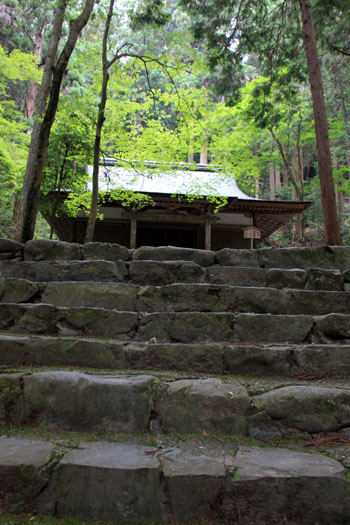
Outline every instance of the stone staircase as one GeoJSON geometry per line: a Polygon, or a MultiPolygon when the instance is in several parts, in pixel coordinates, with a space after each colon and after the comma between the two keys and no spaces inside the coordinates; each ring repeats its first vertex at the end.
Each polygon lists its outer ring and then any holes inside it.
{"type": "Polygon", "coordinates": [[[350,354],[350,247],[333,247],[205,251],[171,247],[143,247],[133,251],[119,245],[92,243],[83,246],[48,240],[32,240],[24,245],[0,238],[0,424],[0,508],[31,511],[98,521],[226,523],[346,524],[350,522],[350,354]]]}

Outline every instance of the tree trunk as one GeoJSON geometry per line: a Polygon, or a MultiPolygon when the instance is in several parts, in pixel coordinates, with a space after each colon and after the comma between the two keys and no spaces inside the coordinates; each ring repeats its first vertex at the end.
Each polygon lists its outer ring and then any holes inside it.
{"type": "Polygon", "coordinates": [[[105,110],[107,99],[107,90],[109,78],[109,74],[108,71],[111,66],[118,58],[118,54],[114,55],[113,59],[109,60],[107,56],[108,40],[114,5],[114,0],[110,0],[109,10],[106,21],[104,31],[102,53],[102,71],[103,75],[97,123],[96,128],[94,147],[94,152],[92,186],[93,184],[92,191],[90,213],[84,240],[84,244],[92,241],[95,227],[98,205],[99,181],[98,182],[99,172],[100,149],[102,128],[105,118],[105,110]]]}
{"type": "Polygon", "coordinates": [[[325,231],[325,240],[326,244],[335,245],[341,245],[338,221],[335,194],[333,181],[329,139],[327,122],[320,66],[317,52],[315,32],[314,30],[310,0],[299,0],[302,16],[305,49],[307,58],[310,84],[313,103],[318,159],[319,174],[325,231]]]}
{"type": "MultiPolygon", "coordinates": [[[[34,114],[35,108],[35,102],[37,94],[38,86],[37,82],[31,81],[27,89],[25,102],[24,113],[25,118],[32,118],[34,114]]],[[[43,38],[45,27],[46,20],[44,21],[41,27],[37,29],[34,39],[34,48],[33,52],[37,59],[38,64],[40,64],[41,55],[43,46],[43,38]]]]}
{"type": "Polygon", "coordinates": [[[200,164],[207,165],[208,163],[208,145],[206,140],[202,145],[201,147],[200,158],[200,164]]]}
{"type": "Polygon", "coordinates": [[[84,243],[92,242],[95,227],[98,205],[99,181],[98,182],[99,172],[100,150],[102,128],[105,118],[105,109],[107,98],[107,89],[109,77],[108,70],[104,67],[103,76],[103,81],[101,90],[101,94],[95,138],[94,147],[93,173],[92,180],[92,192],[90,210],[90,212],[86,232],[85,234],[84,243]]]}
{"type": "Polygon", "coordinates": [[[36,117],[32,134],[31,141],[21,199],[19,214],[15,236],[16,240],[23,243],[33,238],[40,194],[41,179],[46,157],[50,132],[55,116],[58,104],[61,84],[63,76],[78,37],[81,31],[88,21],[94,4],[94,0],[86,0],[84,9],[78,18],[70,22],[70,31],[65,45],[56,64],[56,58],[63,22],[68,0],[60,0],[56,10],[52,34],[47,55],[42,83],[39,91],[36,103],[36,117]]]}

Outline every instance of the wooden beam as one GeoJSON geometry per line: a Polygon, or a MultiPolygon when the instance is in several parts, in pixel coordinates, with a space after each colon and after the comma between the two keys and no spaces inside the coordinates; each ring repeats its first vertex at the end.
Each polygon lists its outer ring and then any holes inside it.
{"type": "MultiPolygon", "coordinates": [[[[124,217],[130,219],[132,215],[139,221],[146,222],[169,222],[174,223],[197,224],[205,224],[206,218],[202,215],[193,215],[165,213],[158,213],[136,212],[135,213],[129,212],[125,212],[124,217]]],[[[218,217],[213,217],[211,221],[215,222],[221,219],[218,217]]]]}

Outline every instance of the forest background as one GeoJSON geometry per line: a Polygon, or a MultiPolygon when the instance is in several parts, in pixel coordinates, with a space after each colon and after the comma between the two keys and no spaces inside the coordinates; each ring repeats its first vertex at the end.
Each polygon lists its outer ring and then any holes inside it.
{"type": "MultiPolygon", "coordinates": [[[[208,162],[224,167],[221,176],[234,175],[241,189],[251,196],[278,199],[313,200],[314,204],[301,219],[293,222],[273,236],[270,242],[274,245],[323,243],[324,231],[313,108],[303,39],[299,0],[262,0],[257,7],[249,0],[172,0],[90,1],[91,11],[62,70],[58,107],[53,114],[39,189],[42,194],[69,188],[71,197],[64,203],[52,201],[49,208],[42,203],[38,206],[47,217],[63,212],[74,216],[80,207],[92,210],[91,193],[86,191],[87,178],[86,167],[102,156],[112,157],[125,166],[136,165],[136,174],[144,161],[159,161],[164,168],[174,163],[208,162]]],[[[47,70],[60,7],[62,16],[52,69],[54,77],[76,21],[87,6],[89,0],[49,0],[44,3],[31,0],[0,0],[0,236],[13,238],[20,209],[20,198],[26,172],[30,142],[47,115],[50,99],[46,95],[38,111],[39,86],[47,70]]],[[[350,5],[344,0],[312,0],[312,5],[327,115],[339,225],[343,244],[350,244],[350,5]]],[[[148,204],[143,195],[133,195],[122,188],[114,195],[128,206],[148,204]]],[[[35,237],[53,236],[46,222],[39,213],[36,222],[35,237]]],[[[96,204],[106,197],[96,188],[96,204]]]]}

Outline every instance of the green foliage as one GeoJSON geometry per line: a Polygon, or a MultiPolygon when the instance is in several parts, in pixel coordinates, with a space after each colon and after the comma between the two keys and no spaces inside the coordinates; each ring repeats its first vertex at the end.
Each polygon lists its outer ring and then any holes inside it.
{"type": "Polygon", "coordinates": [[[163,9],[163,0],[144,0],[141,4],[137,6],[137,11],[131,14],[131,29],[136,30],[142,28],[146,25],[150,25],[163,26],[169,21],[170,15],[169,13],[165,13],[163,9]]]}
{"type": "MultiPolygon", "coordinates": [[[[323,227],[317,171],[307,169],[316,165],[316,148],[311,99],[305,80],[306,67],[302,42],[298,3],[284,0],[263,0],[255,4],[248,0],[204,1],[181,0],[187,11],[171,0],[153,2],[136,0],[128,3],[128,7],[116,6],[108,42],[109,57],[119,48],[130,55],[115,63],[110,70],[106,116],[102,131],[101,156],[111,156],[118,160],[142,163],[149,160],[162,162],[165,168],[176,162],[185,162],[206,148],[210,162],[225,166],[220,176],[231,178],[233,173],[241,189],[250,196],[255,196],[258,182],[260,197],[269,198],[269,171],[271,166],[278,166],[285,177],[298,175],[295,163],[296,151],[302,152],[302,167],[315,178],[299,186],[301,198],[316,200],[305,217],[314,232],[323,227]],[[188,31],[193,23],[195,41],[188,31]]],[[[63,212],[73,215],[90,206],[85,165],[92,163],[93,131],[97,117],[102,78],[101,65],[101,45],[107,2],[103,0],[95,5],[93,18],[79,40],[65,76],[60,104],[51,135],[42,188],[45,195],[58,189],[72,191],[64,205],[54,198],[44,211],[47,217],[63,212]]],[[[0,148],[1,234],[11,234],[14,197],[21,183],[29,139],[25,132],[30,124],[21,117],[21,109],[16,102],[22,98],[28,79],[41,80],[34,58],[22,53],[18,49],[32,49],[33,43],[23,34],[15,37],[12,27],[11,46],[15,51],[10,56],[0,49],[0,148]]],[[[337,0],[330,5],[324,0],[314,0],[313,6],[317,32],[321,47],[326,99],[337,189],[350,196],[349,169],[350,127],[348,117],[350,109],[349,59],[334,48],[345,51],[350,9],[346,0],[337,0]],[[340,107],[340,89],[343,96],[344,108],[340,107]]],[[[46,16],[40,4],[27,0],[25,9],[21,2],[13,0],[12,4],[18,11],[18,27],[26,27],[31,38],[46,16]]],[[[137,209],[153,204],[142,194],[133,194],[123,187],[113,190],[113,196],[127,208],[137,209]]],[[[218,198],[214,187],[202,187],[187,188],[187,200],[193,200],[208,192],[214,209],[219,209],[224,202],[218,198]]],[[[284,184],[277,199],[292,198],[292,186],[284,184]]],[[[71,1],[66,23],[75,16],[78,3],[71,1]]],[[[106,202],[107,196],[101,192],[100,203],[106,202]]],[[[295,238],[291,228],[290,240],[295,238]]]]}
{"type": "Polygon", "coordinates": [[[19,190],[25,165],[29,138],[26,133],[27,123],[23,118],[19,109],[9,97],[9,90],[11,85],[25,82],[29,80],[40,80],[41,75],[37,68],[35,56],[23,53],[19,50],[14,50],[8,55],[0,45],[0,190],[1,194],[0,207],[1,220],[0,225],[0,236],[10,236],[13,228],[13,209],[16,192],[19,190]]]}
{"type": "Polygon", "coordinates": [[[146,207],[155,205],[155,202],[150,195],[132,191],[125,188],[120,187],[110,191],[108,194],[102,194],[102,200],[110,199],[121,202],[122,206],[129,209],[134,211],[141,210],[146,207]]]}

